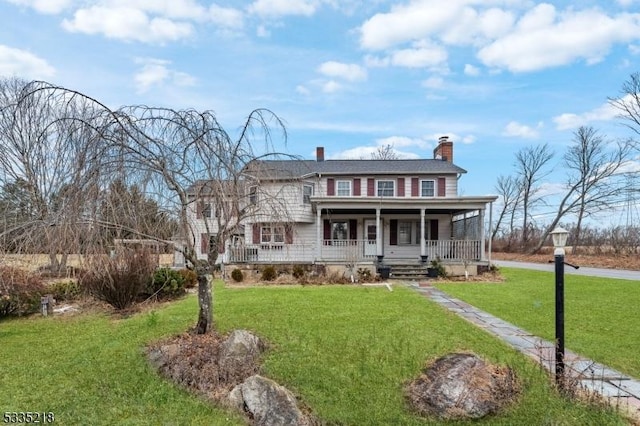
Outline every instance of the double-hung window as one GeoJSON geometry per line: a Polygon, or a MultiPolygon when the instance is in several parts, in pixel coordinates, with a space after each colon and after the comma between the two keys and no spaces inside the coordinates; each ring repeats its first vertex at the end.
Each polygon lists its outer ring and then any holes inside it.
{"type": "Polygon", "coordinates": [[[377,195],[380,197],[393,197],[394,195],[394,191],[395,187],[394,186],[395,182],[392,180],[380,180],[378,181],[377,182],[377,195]]]}
{"type": "Polygon", "coordinates": [[[435,181],[433,180],[422,180],[421,183],[421,196],[424,197],[434,197],[435,195],[435,181]]]}
{"type": "Polygon", "coordinates": [[[257,204],[258,196],[257,190],[257,186],[251,186],[249,189],[249,204],[253,205],[257,204]]]}
{"type": "Polygon", "coordinates": [[[346,197],[351,196],[351,181],[349,180],[339,180],[336,182],[337,196],[344,196],[346,197]]]}
{"type": "Polygon", "coordinates": [[[263,225],[261,228],[261,243],[271,243],[280,244],[284,243],[284,226],[280,225],[263,225]]]}
{"type": "Polygon", "coordinates": [[[311,198],[313,194],[313,185],[309,185],[305,184],[304,186],[303,184],[303,203],[306,204],[310,204],[311,202],[311,198]]]}

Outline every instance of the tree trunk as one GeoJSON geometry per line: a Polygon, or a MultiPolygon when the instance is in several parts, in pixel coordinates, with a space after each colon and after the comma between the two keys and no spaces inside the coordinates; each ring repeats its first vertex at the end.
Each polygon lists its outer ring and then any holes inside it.
{"type": "Polygon", "coordinates": [[[211,285],[206,272],[203,268],[197,268],[198,293],[199,305],[199,309],[198,322],[196,328],[196,334],[204,334],[210,332],[213,326],[212,303],[212,298],[211,285]]]}

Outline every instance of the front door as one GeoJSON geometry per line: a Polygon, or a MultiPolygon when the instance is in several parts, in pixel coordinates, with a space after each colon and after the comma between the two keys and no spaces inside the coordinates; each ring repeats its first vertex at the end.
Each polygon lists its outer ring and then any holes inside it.
{"type": "Polygon", "coordinates": [[[377,237],[376,220],[364,220],[365,233],[365,237],[364,254],[367,257],[372,257],[376,256],[377,252],[376,248],[377,246],[377,237]]]}

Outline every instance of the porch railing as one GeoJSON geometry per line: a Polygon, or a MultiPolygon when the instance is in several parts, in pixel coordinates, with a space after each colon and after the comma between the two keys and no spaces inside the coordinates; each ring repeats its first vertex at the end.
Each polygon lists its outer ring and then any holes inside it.
{"type": "MultiPolygon", "coordinates": [[[[318,258],[315,244],[256,244],[229,248],[229,262],[234,263],[250,263],[336,261],[343,262],[372,260],[376,258],[377,248],[376,243],[368,240],[323,240],[320,249],[320,257],[318,258]]],[[[444,261],[473,261],[481,259],[482,251],[481,240],[427,240],[426,245],[426,253],[429,261],[438,258],[444,261]]],[[[420,245],[412,245],[410,246],[385,246],[385,251],[389,252],[399,247],[403,248],[401,258],[420,259],[420,245]]],[[[393,255],[387,254],[384,259],[394,259],[393,255]]]]}

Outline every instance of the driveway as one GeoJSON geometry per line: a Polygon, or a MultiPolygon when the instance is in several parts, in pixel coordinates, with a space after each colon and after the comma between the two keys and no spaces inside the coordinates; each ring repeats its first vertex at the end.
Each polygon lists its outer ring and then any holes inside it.
{"type": "MultiPolygon", "coordinates": [[[[609,269],[586,267],[581,267],[577,270],[565,265],[565,274],[570,274],[620,279],[640,281],[640,271],[609,269]]],[[[493,260],[492,262],[499,267],[502,266],[512,268],[518,268],[554,272],[555,270],[553,263],[545,264],[522,262],[499,260],[493,260]]],[[[549,256],[551,260],[554,256],[549,256]]]]}

